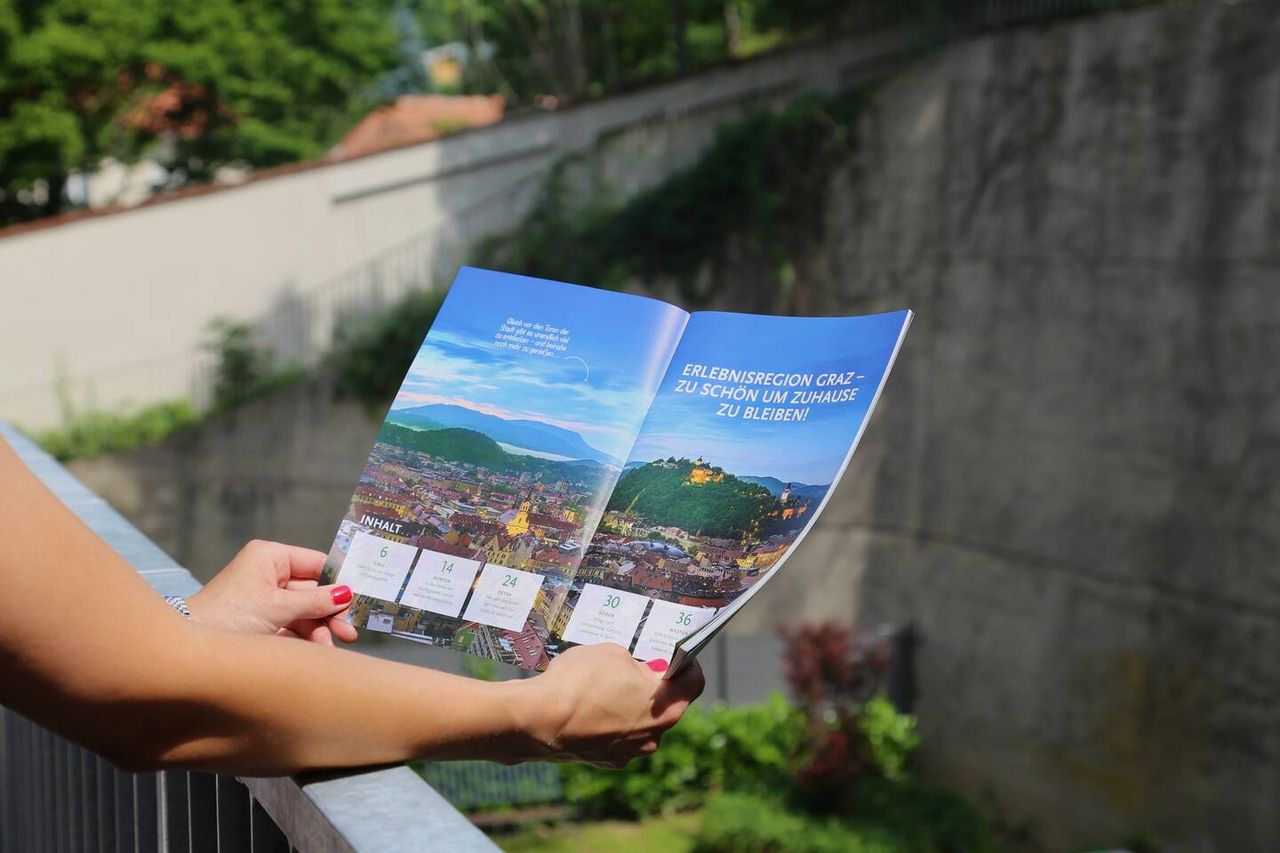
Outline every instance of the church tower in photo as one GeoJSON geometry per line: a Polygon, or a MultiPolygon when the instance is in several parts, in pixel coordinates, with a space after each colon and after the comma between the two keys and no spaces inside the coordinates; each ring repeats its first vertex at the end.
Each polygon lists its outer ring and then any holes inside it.
{"type": "Polygon", "coordinates": [[[518,511],[514,517],[507,523],[507,533],[511,536],[519,536],[529,532],[529,520],[528,516],[531,508],[531,500],[528,494],[524,499],[521,503],[518,511]]]}

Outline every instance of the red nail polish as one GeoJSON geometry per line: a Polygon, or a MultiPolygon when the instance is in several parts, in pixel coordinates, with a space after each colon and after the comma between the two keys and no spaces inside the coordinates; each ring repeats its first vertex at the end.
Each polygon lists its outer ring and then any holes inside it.
{"type": "Polygon", "coordinates": [[[344,605],[348,603],[352,600],[352,592],[349,586],[345,585],[340,585],[335,587],[331,591],[331,596],[332,600],[335,605],[344,605]]]}
{"type": "Polygon", "coordinates": [[[663,659],[654,659],[646,662],[646,666],[656,673],[663,673],[668,669],[669,665],[667,661],[663,659]]]}

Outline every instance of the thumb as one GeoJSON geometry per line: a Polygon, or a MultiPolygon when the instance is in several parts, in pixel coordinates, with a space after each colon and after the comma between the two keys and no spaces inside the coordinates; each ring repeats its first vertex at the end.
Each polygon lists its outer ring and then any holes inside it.
{"type": "Polygon", "coordinates": [[[282,589],[278,597],[279,617],[278,621],[283,626],[300,619],[323,619],[341,612],[349,606],[353,598],[351,588],[345,585],[336,585],[294,589],[282,589]]]}

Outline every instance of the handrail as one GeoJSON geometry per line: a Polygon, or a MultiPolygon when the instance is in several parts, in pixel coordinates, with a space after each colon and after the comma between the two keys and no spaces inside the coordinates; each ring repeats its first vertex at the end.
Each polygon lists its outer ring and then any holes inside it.
{"type": "MultiPolygon", "coordinates": [[[[262,851],[295,849],[307,853],[442,849],[453,851],[498,851],[495,845],[425,781],[405,766],[266,779],[244,778],[179,771],[131,774],[118,770],[100,758],[6,709],[0,715],[0,850],[262,851]]],[[[49,489],[126,560],[161,595],[190,595],[201,583],[27,437],[0,420],[0,435],[49,489]]]]}

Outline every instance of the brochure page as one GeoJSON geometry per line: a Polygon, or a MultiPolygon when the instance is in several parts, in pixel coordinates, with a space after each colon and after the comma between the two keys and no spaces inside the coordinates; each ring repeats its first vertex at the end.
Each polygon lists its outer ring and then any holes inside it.
{"type": "Polygon", "coordinates": [[[555,651],[552,627],[688,317],[681,309],[647,298],[468,268],[460,272],[389,410],[326,562],[326,578],[351,586],[355,597],[352,619],[363,635],[383,634],[426,645],[446,647],[530,669],[542,669],[555,651]]]}
{"type": "Polygon", "coordinates": [[[713,630],[779,568],[813,524],[850,458],[909,323],[910,311],[862,317],[800,318],[705,312],[692,315],[612,495],[565,606],[565,642],[616,641],[628,646],[639,659],[671,658],[682,639],[713,630]],[[608,620],[601,615],[601,601],[617,615],[608,620]]]}

